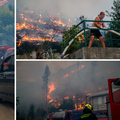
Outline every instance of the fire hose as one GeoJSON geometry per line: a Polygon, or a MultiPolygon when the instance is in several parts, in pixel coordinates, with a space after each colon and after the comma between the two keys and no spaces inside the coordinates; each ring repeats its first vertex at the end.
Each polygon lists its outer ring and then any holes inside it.
{"type": "MultiPolygon", "coordinates": [[[[61,56],[61,58],[64,58],[69,55],[68,53],[66,56],[64,56],[69,47],[72,43],[74,40],[74,38],[76,38],[80,35],[84,33],[84,30],[83,29],[82,31],[75,36],[69,43],[68,46],[67,45],[63,52],[61,56]]],[[[105,30],[108,31],[117,35],[120,36],[120,33],[117,32],[113,30],[105,30]]],[[[98,28],[96,27],[89,27],[92,28],[98,28]]],[[[88,31],[88,29],[85,30],[86,31],[88,31]]],[[[102,28],[105,29],[107,28],[102,28]]]]}

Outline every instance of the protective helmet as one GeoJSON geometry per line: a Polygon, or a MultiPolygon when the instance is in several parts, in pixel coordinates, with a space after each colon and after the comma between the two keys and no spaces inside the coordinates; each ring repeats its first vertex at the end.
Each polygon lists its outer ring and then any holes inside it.
{"type": "Polygon", "coordinates": [[[84,109],[87,108],[92,112],[93,112],[93,108],[90,104],[86,104],[84,107],[84,109]]]}

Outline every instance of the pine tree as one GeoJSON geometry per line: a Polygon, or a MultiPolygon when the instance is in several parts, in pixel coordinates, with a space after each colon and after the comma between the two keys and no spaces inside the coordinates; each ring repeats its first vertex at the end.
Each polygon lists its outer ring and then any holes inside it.
{"type": "Polygon", "coordinates": [[[28,113],[28,119],[30,119],[34,120],[35,115],[34,111],[35,105],[34,107],[33,102],[30,106],[28,113]]]}
{"type": "Polygon", "coordinates": [[[45,96],[46,104],[46,109],[47,107],[47,99],[48,87],[48,83],[49,79],[48,78],[50,74],[49,66],[46,65],[45,72],[44,70],[44,75],[42,77],[44,83],[42,87],[42,88],[45,92],[45,96]]]}

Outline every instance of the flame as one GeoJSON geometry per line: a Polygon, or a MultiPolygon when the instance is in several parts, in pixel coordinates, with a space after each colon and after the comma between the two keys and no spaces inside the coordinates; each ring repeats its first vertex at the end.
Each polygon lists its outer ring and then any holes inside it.
{"type": "Polygon", "coordinates": [[[88,96],[92,93],[88,93],[87,96],[88,96]]]}
{"type": "Polygon", "coordinates": [[[99,90],[101,90],[101,87],[99,87],[99,90]]]}
{"type": "Polygon", "coordinates": [[[69,96],[65,97],[63,98],[65,99],[69,99],[69,96]]]}
{"type": "Polygon", "coordinates": [[[74,70],[73,69],[69,75],[68,73],[64,76],[62,77],[65,78],[71,76],[71,74],[72,74],[77,71],[82,70],[80,69],[84,68],[84,65],[80,65],[78,69],[74,70]]]}
{"type": "Polygon", "coordinates": [[[74,101],[75,97],[73,94],[73,99],[74,101]]]}
{"type": "Polygon", "coordinates": [[[33,11],[24,11],[27,13],[31,13],[32,15],[33,11]]]}
{"type": "Polygon", "coordinates": [[[42,13],[41,11],[40,14],[36,13],[32,11],[29,11],[19,10],[20,12],[19,17],[21,22],[16,23],[16,30],[20,30],[25,29],[22,31],[26,32],[26,37],[25,35],[22,39],[22,41],[28,41],[30,42],[34,40],[40,41],[48,41],[46,40],[55,42],[57,41],[53,38],[56,38],[54,37],[55,35],[58,39],[62,39],[63,30],[69,28],[68,29],[72,26],[73,22],[69,19],[68,20],[68,24],[65,24],[59,17],[60,14],[58,12],[57,16],[58,14],[57,18],[53,17],[55,16],[49,15],[45,18],[45,15],[43,18],[42,13]],[[29,34],[27,34],[27,32],[29,29],[29,34]],[[46,36],[48,38],[45,40],[46,36]],[[47,18],[48,20],[45,19],[47,18]],[[66,27],[68,28],[64,28],[65,27],[66,27]],[[69,25],[70,24],[72,25],[69,25]]]}
{"type": "Polygon", "coordinates": [[[38,21],[28,17],[29,16],[25,16],[23,13],[28,13],[33,14],[33,11],[22,11],[24,12],[20,14],[19,15],[22,20],[28,22],[36,22],[34,23],[38,22],[38,21]]]}
{"type": "Polygon", "coordinates": [[[21,44],[21,40],[20,38],[17,42],[17,46],[20,47],[22,43],[21,44]]]}
{"type": "Polygon", "coordinates": [[[69,22],[73,22],[69,19],[68,20],[69,22]]]}
{"type": "Polygon", "coordinates": [[[24,22],[25,23],[16,23],[16,30],[20,30],[24,28],[27,29],[29,29],[34,30],[34,29],[42,31],[41,29],[36,26],[35,27],[32,23],[28,23],[24,22]]]}
{"type": "Polygon", "coordinates": [[[50,97],[50,93],[55,90],[55,87],[53,83],[52,82],[49,86],[48,84],[49,91],[47,95],[48,100],[49,99],[53,99],[50,97]]]}
{"type": "Polygon", "coordinates": [[[54,102],[53,101],[53,99],[51,99],[48,103],[54,102]]]}
{"type": "Polygon", "coordinates": [[[67,24],[63,23],[61,19],[57,20],[53,19],[55,18],[50,15],[48,16],[47,16],[50,20],[52,22],[59,26],[62,25],[63,27],[67,26],[65,27],[72,27],[69,25],[65,25],[67,24]]]}
{"type": "MultiPolygon", "coordinates": [[[[54,100],[53,97],[52,99],[50,95],[53,90],[54,92],[55,88],[54,83],[51,83],[49,86],[48,84],[49,92],[47,96],[48,100],[49,98],[49,103],[53,102],[52,103],[52,105],[54,105],[57,109],[62,103],[63,102],[58,102],[58,100],[54,100]]],[[[68,77],[66,76],[69,76],[75,72],[82,69],[83,67],[84,69],[84,65],[80,65],[78,69],[74,70],[71,70],[70,74],[68,74],[68,73],[59,79],[56,79],[55,83],[56,81],[56,83],[61,81],[58,80],[68,77]]],[[[82,105],[85,104],[85,101],[83,101],[83,98],[78,98],[78,100],[82,101],[82,105]]],[[[70,97],[68,96],[68,92],[66,92],[67,94],[67,96],[63,98],[66,99],[68,100],[70,97]]],[[[82,106],[80,106],[80,103],[78,107],[80,109],[82,109],[82,106]]],[[[75,96],[74,95],[72,96],[73,100],[75,100],[75,96]]],[[[88,92],[90,91],[86,91],[84,92],[88,92]]],[[[87,94],[92,94],[90,93],[89,93],[87,94]]],[[[64,101],[62,100],[61,100],[59,101],[64,101]]]]}
{"type": "Polygon", "coordinates": [[[52,103],[53,106],[57,108],[62,104],[60,103],[52,103]]]}
{"type": "Polygon", "coordinates": [[[115,71],[113,71],[108,71],[108,73],[111,73],[115,71]]]}
{"type": "Polygon", "coordinates": [[[47,23],[43,21],[45,20],[41,20],[42,18],[41,13],[40,16],[39,23],[44,24],[45,24],[47,23]]]}
{"type": "Polygon", "coordinates": [[[77,109],[77,104],[75,104],[75,110],[81,110],[85,108],[80,104],[79,104],[77,109]]]}
{"type": "Polygon", "coordinates": [[[5,3],[9,1],[5,0],[2,0],[4,1],[0,1],[0,6],[1,6],[5,3]]]}
{"type": "Polygon", "coordinates": [[[45,39],[44,39],[40,37],[32,37],[24,36],[23,39],[23,41],[31,41],[35,40],[36,42],[36,40],[43,41],[50,41],[57,42],[55,40],[50,37],[45,39]]]}
{"type": "Polygon", "coordinates": [[[21,23],[16,23],[16,30],[19,30],[24,28],[29,29],[30,28],[30,24],[28,24],[24,22],[25,23],[19,24],[21,23]]]}

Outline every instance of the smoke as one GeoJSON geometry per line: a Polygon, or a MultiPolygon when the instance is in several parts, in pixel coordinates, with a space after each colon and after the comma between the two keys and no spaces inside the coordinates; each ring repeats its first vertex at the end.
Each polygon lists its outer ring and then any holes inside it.
{"type": "Polygon", "coordinates": [[[17,94],[20,98],[20,104],[19,109],[23,110],[23,109],[26,104],[26,110],[28,110],[29,104],[34,103],[36,107],[36,109],[39,107],[44,107],[45,103],[44,101],[45,93],[42,89],[43,82],[42,77],[43,76],[46,64],[48,65],[51,72],[51,74],[49,78],[49,83],[47,84],[51,85],[51,83],[53,83],[55,89],[50,93],[50,97],[58,102],[68,96],[72,98],[74,94],[75,97],[78,93],[78,97],[84,97],[89,93],[94,93],[99,91],[103,91],[107,89],[108,89],[107,84],[107,80],[111,78],[119,78],[119,70],[120,62],[107,62],[101,61],[103,62],[97,62],[96,64],[92,64],[92,62],[79,62],[79,66],[84,65],[84,67],[79,70],[78,70],[78,63],[76,62],[68,61],[48,62],[30,62],[26,61],[28,62],[17,62],[17,94]],[[67,77],[63,77],[68,74],[69,76],[67,77]],[[70,72],[74,71],[76,72],[70,72]],[[66,65],[67,62],[67,67],[66,65]],[[79,71],[75,71],[76,70],[77,70],[79,71]]]}
{"type": "MultiPolygon", "coordinates": [[[[18,36],[21,36],[22,40],[22,42],[17,39],[18,47],[20,46],[23,41],[28,41],[30,42],[34,40],[39,42],[44,41],[51,41],[55,42],[58,41],[62,41],[62,37],[63,33],[64,30],[68,30],[72,25],[76,25],[79,21],[80,23],[79,17],[82,15],[86,17],[84,18],[90,19],[94,19],[101,11],[101,6],[100,8],[101,4],[103,7],[102,11],[108,10],[109,12],[110,10],[111,4],[112,6],[112,0],[111,1],[107,6],[100,1],[94,0],[90,1],[86,0],[82,1],[77,0],[73,1],[68,0],[62,1],[64,0],[57,1],[59,0],[44,0],[46,1],[41,0],[37,0],[33,1],[29,0],[22,1],[24,0],[21,0],[17,1],[17,7],[16,5],[17,11],[17,23],[16,28],[20,33],[21,34],[17,35],[17,38],[21,38],[18,36]],[[95,9],[90,9],[93,8],[95,9]]],[[[106,2],[108,1],[108,0],[107,0],[103,2],[106,2]]]]}
{"type": "Polygon", "coordinates": [[[107,11],[111,11],[111,7],[113,3],[113,0],[104,0],[106,1],[102,0],[101,1],[95,0],[90,0],[92,1],[86,0],[73,0],[75,1],[69,0],[48,0],[50,1],[46,0],[34,0],[36,1],[28,0],[18,0],[17,3],[17,9],[20,10],[24,10],[22,9],[28,10],[32,10],[37,12],[40,11],[48,12],[50,14],[55,16],[56,15],[59,13],[62,16],[66,18],[78,18],[81,14],[90,19],[91,19],[91,15],[94,19],[101,11],[109,10],[107,11]],[[105,3],[107,3],[107,7],[106,5],[105,3]],[[102,10],[101,8],[102,5],[102,10]]]}
{"type": "MultiPolygon", "coordinates": [[[[103,9],[108,10],[108,7],[104,6],[106,4],[104,4],[100,1],[94,0],[90,1],[86,0],[82,1],[77,0],[73,1],[67,0],[63,1],[63,0],[58,1],[58,0],[37,0],[33,1],[31,0],[27,1],[29,0],[22,1],[24,0],[20,0],[18,1],[17,2],[17,27],[16,27],[20,32],[21,36],[23,36],[22,40],[25,41],[33,41],[31,40],[44,41],[46,40],[51,41],[62,41],[62,35],[64,30],[68,30],[72,25],[76,24],[81,21],[79,20],[78,20],[81,15],[85,16],[85,18],[91,19],[91,15],[92,15],[92,19],[96,17],[101,11],[101,4],[103,7],[103,9]],[[23,25],[23,23],[26,23],[26,25],[23,25]],[[94,8],[94,10],[92,9],[90,8],[94,8]],[[99,6],[96,5],[100,4],[99,5],[99,6]],[[26,27],[29,26],[29,28],[26,27]]],[[[109,2],[110,6],[112,2],[109,2]]],[[[107,2],[108,0],[104,1],[107,2]]]]}

